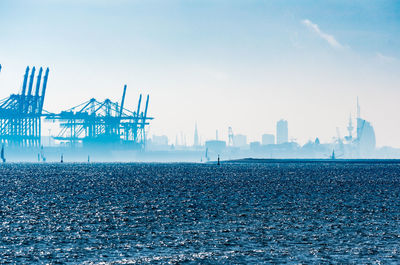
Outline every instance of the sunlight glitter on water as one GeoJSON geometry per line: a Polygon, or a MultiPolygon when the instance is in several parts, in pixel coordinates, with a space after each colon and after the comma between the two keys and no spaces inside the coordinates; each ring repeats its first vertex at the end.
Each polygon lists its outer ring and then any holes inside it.
{"type": "Polygon", "coordinates": [[[398,226],[400,219],[400,166],[393,164],[311,164],[303,163],[289,164],[225,164],[220,167],[202,164],[8,164],[0,166],[1,226],[0,262],[24,263],[37,262],[48,262],[102,264],[171,263],[193,262],[198,263],[252,263],[317,262],[358,263],[395,262],[399,259],[400,233],[398,226]]]}

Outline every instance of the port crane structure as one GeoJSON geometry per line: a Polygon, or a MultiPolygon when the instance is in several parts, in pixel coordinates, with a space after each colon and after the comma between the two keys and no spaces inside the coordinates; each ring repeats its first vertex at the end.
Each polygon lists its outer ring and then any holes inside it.
{"type": "Polygon", "coordinates": [[[141,112],[141,107],[142,95],[139,96],[139,100],[136,111],[132,111],[124,108],[126,90],[127,86],[125,85],[123,91],[122,99],[120,104],[107,99],[103,101],[99,101],[93,98],[67,110],[56,114],[45,114],[46,120],[51,121],[58,120],[60,124],[61,130],[54,139],[64,141],[68,141],[73,146],[78,143],[82,143],[87,146],[100,144],[105,145],[110,144],[121,143],[131,147],[140,148],[144,147],[146,138],[145,131],[146,127],[153,118],[147,116],[149,100],[148,94],[145,105],[145,109],[141,112]]]}
{"type": "MultiPolygon", "coordinates": [[[[41,66],[35,79],[36,67],[30,68],[28,65],[24,75],[20,94],[13,94],[6,98],[0,100],[0,141],[7,146],[24,147],[41,147],[42,117],[47,121],[58,121],[61,129],[54,139],[70,143],[70,146],[75,146],[79,142],[85,145],[107,144],[120,145],[137,149],[144,148],[146,140],[146,127],[153,118],[148,116],[149,95],[147,95],[144,110],[141,111],[142,95],[139,96],[139,100],[136,111],[127,110],[124,106],[127,86],[125,85],[123,91],[122,99],[120,103],[109,100],[99,101],[94,98],[79,105],[58,113],[52,113],[44,110],[43,108],[49,74],[49,67],[44,70],[41,66]]],[[[0,74],[2,67],[0,63],[0,74]]]]}
{"type": "Polygon", "coordinates": [[[31,70],[28,65],[26,69],[23,80],[22,89],[20,94],[13,94],[4,99],[0,100],[0,138],[2,142],[10,146],[19,146],[23,147],[40,146],[41,130],[41,119],[49,72],[49,67],[46,70],[42,78],[43,68],[40,68],[36,79],[35,91],[33,92],[36,68],[33,66],[31,70]]]}

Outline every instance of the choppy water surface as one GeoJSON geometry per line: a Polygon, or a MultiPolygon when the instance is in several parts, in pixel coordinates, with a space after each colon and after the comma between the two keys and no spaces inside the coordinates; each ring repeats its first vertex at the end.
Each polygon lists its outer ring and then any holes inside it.
{"type": "Polygon", "coordinates": [[[297,164],[243,164],[235,165],[155,164],[8,164],[0,165],[0,220],[1,224],[0,263],[60,262],[65,263],[208,263],[315,262],[360,263],[399,262],[400,255],[400,165],[376,164],[297,164]]]}

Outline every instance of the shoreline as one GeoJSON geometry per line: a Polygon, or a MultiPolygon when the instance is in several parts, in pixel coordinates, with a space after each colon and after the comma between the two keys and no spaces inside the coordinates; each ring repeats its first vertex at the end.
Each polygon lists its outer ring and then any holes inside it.
{"type": "Polygon", "coordinates": [[[400,159],[305,159],[301,158],[295,159],[297,158],[289,159],[273,159],[269,158],[265,159],[255,158],[245,158],[243,159],[229,160],[221,161],[221,163],[230,163],[234,164],[245,163],[264,164],[269,163],[337,163],[360,164],[370,164],[374,163],[385,164],[400,164],[400,159]]]}

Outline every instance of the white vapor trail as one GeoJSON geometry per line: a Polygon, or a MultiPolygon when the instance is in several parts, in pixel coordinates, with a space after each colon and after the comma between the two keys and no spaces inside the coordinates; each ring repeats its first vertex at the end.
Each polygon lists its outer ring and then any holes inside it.
{"type": "Polygon", "coordinates": [[[317,24],[313,23],[309,20],[307,19],[305,19],[301,21],[302,23],[314,32],[321,38],[328,42],[331,47],[339,49],[344,48],[344,46],[338,42],[335,38],[335,37],[320,30],[319,26],[317,24]]]}

